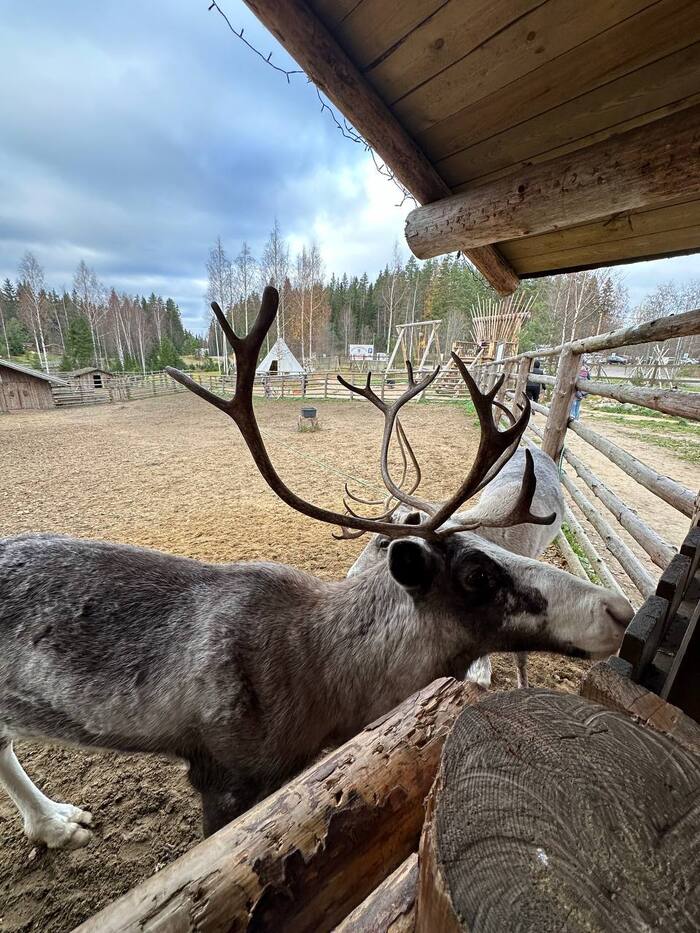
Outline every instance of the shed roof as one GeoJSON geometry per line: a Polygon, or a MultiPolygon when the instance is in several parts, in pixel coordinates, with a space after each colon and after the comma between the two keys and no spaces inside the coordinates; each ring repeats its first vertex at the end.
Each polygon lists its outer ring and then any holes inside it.
{"type": "Polygon", "coordinates": [[[114,375],[111,371],[97,367],[86,367],[76,370],[67,372],[66,375],[71,376],[79,376],[88,374],[93,373],[101,373],[107,375],[114,375]]]}
{"type": "Polygon", "coordinates": [[[66,381],[51,374],[44,373],[11,361],[0,359],[0,369],[5,368],[60,386],[69,386],[66,381]]]}
{"type": "Polygon", "coordinates": [[[251,7],[422,204],[441,202],[418,210],[409,219],[406,236],[413,251],[422,258],[461,248],[502,293],[513,289],[520,277],[697,251],[700,245],[700,4],[681,0],[498,0],[404,0],[396,5],[377,0],[248,0],[251,7]]]}

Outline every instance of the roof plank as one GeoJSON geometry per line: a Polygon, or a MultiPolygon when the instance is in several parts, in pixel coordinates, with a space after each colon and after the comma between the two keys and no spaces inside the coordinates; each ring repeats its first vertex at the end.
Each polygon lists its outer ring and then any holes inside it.
{"type": "Polygon", "coordinates": [[[407,130],[415,134],[423,131],[489,94],[526,75],[542,65],[651,5],[653,0],[589,0],[585,3],[575,0],[549,0],[425,83],[393,103],[392,109],[407,130]]]}
{"type": "Polygon", "coordinates": [[[554,129],[562,127],[568,113],[555,113],[555,108],[571,103],[570,113],[578,107],[587,111],[593,107],[606,109],[605,88],[614,96],[623,88],[636,97],[644,93],[644,87],[636,88],[635,81],[648,81],[648,75],[642,70],[700,40],[700,5],[690,0],[661,0],[638,15],[601,33],[551,61],[544,63],[524,79],[517,79],[416,136],[418,142],[429,157],[437,162],[512,129],[525,135],[529,134],[529,127],[522,126],[526,121],[551,112],[554,129]],[[585,95],[599,90],[598,98],[590,105],[585,95]],[[628,83],[615,85],[627,76],[628,83]]]}
{"type": "Polygon", "coordinates": [[[579,149],[618,131],[622,124],[631,129],[632,121],[640,125],[689,106],[700,89],[700,42],[587,94],[584,99],[577,98],[467,149],[435,164],[452,189],[469,182],[476,183],[483,177],[491,179],[508,172],[520,163],[547,160],[559,147],[572,145],[579,149]]]}

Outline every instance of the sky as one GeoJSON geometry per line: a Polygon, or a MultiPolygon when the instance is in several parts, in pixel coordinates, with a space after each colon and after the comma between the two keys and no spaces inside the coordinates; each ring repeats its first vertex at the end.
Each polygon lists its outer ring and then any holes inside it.
{"type": "MultiPolygon", "coordinates": [[[[377,170],[363,148],[341,136],[303,75],[292,76],[289,83],[234,37],[217,11],[208,12],[208,0],[124,0],[114,3],[0,0],[3,39],[0,60],[0,278],[14,277],[24,251],[33,251],[45,269],[48,286],[70,288],[75,268],[82,258],[93,267],[104,284],[133,293],[157,292],[180,303],[188,327],[200,331],[205,320],[206,258],[218,235],[232,258],[245,239],[258,257],[276,216],[293,252],[314,237],[319,243],[327,272],[375,275],[390,257],[396,240],[407,258],[402,226],[410,205],[397,206],[401,195],[377,170]]],[[[635,304],[662,281],[700,277],[700,255],[624,266],[620,274],[635,304]]],[[[221,0],[234,26],[282,68],[296,65],[240,0],[221,0]]]]}

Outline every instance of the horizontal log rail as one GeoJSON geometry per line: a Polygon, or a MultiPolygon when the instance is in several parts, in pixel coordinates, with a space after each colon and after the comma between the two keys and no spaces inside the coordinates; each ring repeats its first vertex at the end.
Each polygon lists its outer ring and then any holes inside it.
{"type": "Polygon", "coordinates": [[[663,570],[678,552],[641,519],[637,513],[628,506],[577,456],[565,448],[563,457],[574,469],[579,477],[614,516],[618,522],[637,542],[645,551],[655,564],[663,570]]]}
{"type": "MultiPolygon", "coordinates": [[[[696,493],[671,478],[659,473],[626,451],[621,447],[578,421],[571,421],[568,428],[584,441],[596,449],[626,474],[661,499],[689,518],[693,516],[696,493]]],[[[540,411],[543,407],[538,405],[536,410],[540,411]]]]}
{"type": "Polygon", "coordinates": [[[433,682],[209,838],[82,924],[79,933],[136,933],[174,931],[312,930],[335,927],[417,849],[424,813],[424,802],[437,771],[443,744],[461,709],[485,695],[483,688],[444,677],[433,682]]]}
{"type": "Polygon", "coordinates": [[[648,322],[621,328],[606,333],[559,344],[551,347],[525,351],[517,355],[500,359],[499,365],[527,358],[532,359],[559,355],[564,348],[570,348],[575,354],[593,353],[641,344],[659,342],[683,336],[694,336],[700,334],[700,309],[694,309],[689,311],[660,317],[648,322]]]}
{"type": "Polygon", "coordinates": [[[600,580],[602,585],[620,595],[624,595],[623,589],[610,570],[569,505],[565,503],[564,520],[569,527],[587,558],[594,572],[600,580]]]}
{"type": "Polygon", "coordinates": [[[641,563],[592,503],[588,500],[566,473],[562,472],[561,477],[562,483],[575,503],[596,531],[608,550],[619,563],[641,595],[645,598],[655,591],[655,584],[651,577],[641,563]]]}
{"type": "Polygon", "coordinates": [[[679,390],[654,387],[640,387],[629,384],[613,384],[580,379],[576,383],[576,388],[588,394],[613,399],[622,403],[637,405],[677,417],[700,421],[700,393],[686,392],[679,390]]]}

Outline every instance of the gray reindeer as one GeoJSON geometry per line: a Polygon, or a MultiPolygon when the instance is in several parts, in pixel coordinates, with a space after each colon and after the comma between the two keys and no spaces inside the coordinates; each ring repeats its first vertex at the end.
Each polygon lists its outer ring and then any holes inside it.
{"type": "MultiPolygon", "coordinates": [[[[287,566],[268,562],[209,564],[141,548],[53,535],[21,535],[0,541],[0,780],[20,811],[28,838],[51,847],[77,848],[89,842],[92,816],[86,810],[50,800],[34,786],[13,754],[12,739],[19,737],[181,757],[189,763],[190,782],[202,794],[204,834],[215,831],[310,763],[323,748],[339,743],[437,677],[462,674],[473,660],[495,650],[545,650],[580,656],[605,656],[617,649],[632,611],[626,601],[547,565],[508,552],[470,532],[484,523],[478,508],[447,524],[452,514],[501,468],[515,449],[529,417],[529,407],[505,430],[498,430],[493,419],[493,392],[482,396],[459,360],[479,416],[482,434],[474,464],[454,496],[415,525],[330,511],[301,500],[278,476],[263,444],[252,405],[255,369],[262,342],[277,313],[278,293],[268,286],[251,333],[240,339],[216,304],[213,309],[237,356],[235,397],[224,401],[174,369],[169,374],[234,420],[267,484],[283,501],[304,514],[341,528],[343,537],[369,531],[390,538],[386,559],[369,572],[337,582],[326,582],[287,566]]],[[[387,453],[398,411],[432,381],[438,370],[416,383],[409,366],[410,386],[392,406],[386,405],[381,464],[384,481],[395,500],[413,507],[412,496],[397,489],[388,470],[387,453]]],[[[530,458],[518,500],[487,517],[491,528],[553,520],[530,512],[536,481],[530,458]]],[[[370,382],[358,393],[371,396],[370,382]]]]}

